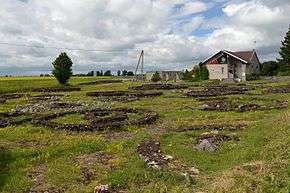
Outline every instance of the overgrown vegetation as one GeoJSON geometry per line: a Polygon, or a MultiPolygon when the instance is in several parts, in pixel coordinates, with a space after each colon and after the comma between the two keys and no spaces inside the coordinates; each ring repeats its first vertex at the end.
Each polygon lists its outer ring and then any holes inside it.
{"type": "MultiPolygon", "coordinates": [[[[155,192],[190,193],[200,192],[231,193],[257,192],[270,193],[288,193],[290,189],[289,161],[290,147],[290,132],[289,128],[290,118],[290,110],[289,103],[282,109],[253,110],[248,112],[220,111],[208,111],[199,109],[206,103],[200,98],[184,97],[181,90],[163,90],[163,95],[151,98],[144,98],[131,102],[101,102],[93,97],[86,96],[86,92],[101,91],[118,91],[142,85],[140,82],[124,81],[108,85],[96,84],[92,85],[88,84],[81,85],[81,91],[69,92],[64,92],[59,102],[75,103],[79,101],[90,104],[95,102],[101,107],[145,109],[158,112],[160,117],[156,123],[141,126],[127,125],[115,131],[76,132],[47,128],[34,125],[27,122],[17,126],[10,126],[0,129],[0,192],[6,193],[41,192],[77,192],[92,193],[95,187],[101,184],[107,184],[117,192],[155,192]],[[151,169],[140,156],[137,150],[138,144],[149,139],[159,142],[162,155],[171,155],[173,159],[168,167],[161,170],[151,169]],[[209,134],[219,136],[236,136],[239,140],[222,140],[217,143],[217,150],[213,152],[201,151],[196,148],[196,144],[199,139],[209,134]],[[199,174],[192,178],[180,174],[189,167],[194,167],[199,170],[199,174]],[[211,133],[212,129],[218,130],[218,134],[211,133]]],[[[269,88],[281,87],[290,84],[290,79],[282,82],[269,82],[260,80],[254,82],[246,83],[248,87],[256,90],[245,90],[242,85],[236,84],[230,86],[245,91],[241,94],[232,95],[228,92],[224,99],[214,96],[223,101],[230,101],[240,104],[246,104],[273,105],[274,101],[290,101],[290,93],[271,92],[267,93],[262,92],[264,87],[269,88]]],[[[25,92],[32,96],[37,96],[42,93],[30,92],[33,88],[58,86],[56,80],[51,77],[9,77],[0,79],[0,92],[25,92]]],[[[7,99],[6,103],[0,104],[0,112],[6,112],[14,108],[18,105],[25,105],[30,99],[24,94],[21,98],[7,99]]],[[[86,123],[85,117],[79,114],[75,114],[53,120],[58,123],[86,123]]],[[[219,85],[208,85],[210,81],[203,81],[196,83],[184,83],[192,89],[202,90],[211,86],[213,90],[222,89],[219,85]]],[[[82,82],[96,81],[107,77],[73,77],[69,83],[73,86],[78,85],[82,82]]],[[[128,113],[129,119],[138,119],[140,115],[132,115],[128,113]]],[[[206,97],[206,101],[215,100],[211,97],[206,97]]],[[[48,109],[44,114],[52,113],[48,109]]],[[[238,108],[246,108],[239,104],[238,108]]]]}

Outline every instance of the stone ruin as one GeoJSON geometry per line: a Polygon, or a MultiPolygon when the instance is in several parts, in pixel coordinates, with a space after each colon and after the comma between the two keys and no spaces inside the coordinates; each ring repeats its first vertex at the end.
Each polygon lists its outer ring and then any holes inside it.
{"type": "Polygon", "coordinates": [[[155,83],[157,84],[144,84],[140,86],[137,86],[129,87],[129,89],[134,90],[166,90],[181,89],[185,89],[189,87],[187,85],[175,84],[159,84],[155,83]]]}
{"type": "Polygon", "coordinates": [[[217,150],[218,148],[218,143],[228,141],[240,141],[240,138],[235,134],[227,135],[223,134],[219,134],[219,132],[217,131],[212,131],[210,132],[204,133],[196,139],[197,141],[196,148],[199,150],[212,152],[217,150]]]}
{"type": "Polygon", "coordinates": [[[84,109],[86,110],[80,110],[61,112],[53,113],[44,115],[40,115],[36,116],[32,119],[32,123],[38,125],[50,128],[57,129],[61,129],[75,131],[92,131],[99,130],[114,129],[119,128],[126,125],[141,125],[154,123],[158,118],[159,115],[156,112],[139,109],[122,108],[108,109],[103,109],[99,108],[91,110],[84,109]],[[89,123],[83,124],[63,124],[54,122],[53,120],[59,117],[67,115],[71,115],[72,114],[83,114],[85,119],[89,123]],[[130,119],[128,115],[129,113],[138,114],[141,116],[140,118],[130,119]]]}
{"type": "Polygon", "coordinates": [[[252,102],[236,102],[228,100],[214,100],[212,101],[208,101],[203,104],[200,109],[206,111],[223,111],[225,112],[230,111],[243,112],[250,111],[265,110],[280,109],[288,107],[287,106],[287,101],[271,100],[264,104],[263,105],[254,103],[252,102]]]}
{"type": "Polygon", "coordinates": [[[253,88],[248,86],[228,86],[224,85],[222,86],[211,86],[207,87],[202,90],[192,90],[185,93],[186,96],[191,97],[199,97],[197,98],[204,97],[212,97],[228,95],[232,95],[245,94],[245,92],[252,90],[253,90],[253,88]]]}

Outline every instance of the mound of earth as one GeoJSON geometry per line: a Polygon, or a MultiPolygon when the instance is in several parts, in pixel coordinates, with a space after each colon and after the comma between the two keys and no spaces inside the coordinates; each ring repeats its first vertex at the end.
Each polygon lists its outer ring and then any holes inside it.
{"type": "Polygon", "coordinates": [[[192,131],[199,130],[209,129],[210,130],[237,130],[244,129],[248,126],[245,124],[208,124],[206,125],[192,125],[184,126],[184,125],[179,127],[175,129],[173,129],[173,131],[180,132],[192,131]]]}
{"type": "Polygon", "coordinates": [[[170,156],[163,155],[160,149],[160,143],[157,141],[150,139],[151,140],[147,140],[140,142],[137,148],[137,151],[139,154],[145,161],[148,165],[148,166],[153,168],[155,169],[159,169],[167,165],[168,165],[170,159],[172,159],[172,157],[170,156]]]}
{"type": "Polygon", "coordinates": [[[52,92],[70,92],[77,91],[81,91],[81,88],[77,87],[48,87],[44,88],[36,88],[31,91],[36,92],[49,92],[47,93],[52,92]]]}
{"type": "Polygon", "coordinates": [[[32,120],[32,117],[28,114],[17,112],[2,112],[4,113],[0,113],[0,128],[4,128],[11,125],[20,125],[26,122],[28,122],[32,120]]]}
{"type": "Polygon", "coordinates": [[[290,93],[290,85],[286,86],[282,86],[276,87],[267,88],[263,90],[263,93],[268,94],[275,93],[273,94],[284,93],[290,93]]]}
{"type": "Polygon", "coordinates": [[[211,86],[206,88],[202,90],[192,90],[188,92],[185,93],[186,96],[191,97],[214,97],[219,96],[230,95],[245,94],[245,92],[253,89],[252,87],[242,86],[211,86]]]}
{"type": "Polygon", "coordinates": [[[42,94],[40,95],[30,96],[29,99],[29,101],[33,102],[44,101],[57,101],[61,99],[61,98],[65,96],[62,94],[42,94]]]}
{"type": "Polygon", "coordinates": [[[0,95],[0,104],[4,104],[7,100],[12,99],[16,99],[21,98],[25,95],[23,94],[4,94],[0,95]]]}
{"type": "Polygon", "coordinates": [[[197,141],[196,148],[199,150],[208,151],[213,152],[211,151],[216,151],[218,148],[218,144],[219,142],[232,141],[240,141],[240,138],[236,135],[235,134],[229,135],[219,134],[219,132],[217,131],[212,131],[214,132],[204,133],[196,139],[198,140],[197,141]]]}
{"type": "Polygon", "coordinates": [[[113,80],[105,79],[103,80],[99,80],[90,82],[86,82],[78,84],[79,85],[93,85],[106,84],[117,83],[121,83],[124,81],[120,80],[113,80]]]}
{"type": "Polygon", "coordinates": [[[167,90],[180,89],[184,89],[188,88],[188,86],[179,84],[144,84],[140,86],[129,87],[129,89],[134,90],[167,90]]]}
{"type": "Polygon", "coordinates": [[[89,92],[86,94],[87,96],[96,97],[121,97],[134,98],[151,97],[160,96],[164,93],[160,92],[156,92],[150,91],[144,92],[140,92],[122,91],[104,91],[100,92],[89,92]]]}
{"type": "Polygon", "coordinates": [[[209,101],[203,104],[201,108],[202,110],[209,111],[229,111],[244,112],[249,111],[266,110],[277,109],[286,108],[287,106],[286,102],[279,101],[277,100],[273,100],[263,105],[252,103],[235,102],[226,100],[212,100],[214,101],[209,101]]]}
{"type": "Polygon", "coordinates": [[[54,113],[43,115],[35,116],[32,123],[50,128],[77,131],[90,131],[99,130],[112,129],[119,128],[125,125],[137,125],[150,124],[156,121],[158,117],[158,113],[151,111],[144,110],[140,109],[120,108],[112,109],[102,109],[98,109],[90,110],[84,109],[86,110],[78,110],[62,112],[54,113]],[[70,115],[71,114],[83,114],[88,123],[86,124],[63,124],[54,122],[53,120],[59,117],[62,117],[66,115],[70,115]],[[139,118],[130,119],[128,113],[132,114],[139,115],[139,118]]]}

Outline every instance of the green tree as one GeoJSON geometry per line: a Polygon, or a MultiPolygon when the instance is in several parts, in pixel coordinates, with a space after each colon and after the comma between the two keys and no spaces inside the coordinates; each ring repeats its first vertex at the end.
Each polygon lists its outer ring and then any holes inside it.
{"type": "Polygon", "coordinates": [[[206,65],[199,64],[199,65],[194,67],[193,71],[195,78],[193,79],[197,81],[208,80],[209,78],[209,72],[206,66],[206,65]]]}
{"type": "Polygon", "coordinates": [[[289,30],[286,35],[283,41],[282,42],[282,46],[279,53],[280,54],[280,58],[278,60],[279,65],[278,70],[278,74],[281,75],[290,75],[290,27],[289,30]]]}
{"type": "Polygon", "coordinates": [[[159,73],[157,72],[155,72],[152,77],[151,80],[152,82],[156,82],[161,81],[161,77],[159,73]]]}
{"type": "Polygon", "coordinates": [[[134,73],[132,71],[128,71],[127,74],[127,76],[134,76],[134,73]]]}
{"type": "Polygon", "coordinates": [[[117,76],[121,76],[121,71],[119,69],[117,72],[117,76]]]}
{"type": "Polygon", "coordinates": [[[268,61],[261,64],[261,73],[259,73],[263,76],[273,76],[277,74],[278,64],[276,61],[268,61]]]}
{"type": "Polygon", "coordinates": [[[58,81],[59,83],[63,85],[67,84],[67,83],[69,79],[72,75],[72,66],[73,62],[72,61],[65,52],[64,52],[60,54],[52,64],[54,68],[52,72],[52,73],[58,81]]]}
{"type": "Polygon", "coordinates": [[[192,81],[193,79],[193,71],[189,71],[186,69],[182,74],[182,80],[188,81],[192,81]]]}
{"type": "Polygon", "coordinates": [[[123,70],[122,72],[122,76],[127,76],[127,72],[128,74],[127,70],[123,70]]]}
{"type": "Polygon", "coordinates": [[[112,75],[110,70],[106,71],[105,70],[104,76],[112,76],[112,75]]]}

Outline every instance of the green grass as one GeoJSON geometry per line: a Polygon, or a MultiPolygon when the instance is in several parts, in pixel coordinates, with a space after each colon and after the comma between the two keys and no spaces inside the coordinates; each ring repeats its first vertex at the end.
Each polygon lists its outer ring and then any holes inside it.
{"type": "MultiPolygon", "coordinates": [[[[127,103],[115,102],[104,103],[85,95],[85,92],[111,90],[125,90],[130,86],[142,84],[130,81],[126,81],[123,83],[81,86],[82,91],[78,92],[65,93],[64,101],[80,101],[97,103],[102,106],[143,108],[156,111],[161,115],[156,124],[144,126],[126,126],[120,130],[133,134],[116,137],[110,137],[106,133],[98,132],[72,132],[34,126],[28,123],[18,126],[12,126],[0,129],[0,192],[7,193],[13,192],[20,193],[32,186],[34,182],[28,177],[32,170],[38,165],[44,166],[45,182],[41,188],[57,187],[69,192],[92,192],[95,186],[102,184],[109,184],[111,188],[137,193],[152,192],[188,193],[197,192],[227,192],[242,193],[246,192],[289,193],[290,187],[290,105],[287,109],[238,113],[239,112],[208,112],[197,109],[203,103],[191,98],[182,97],[180,91],[165,91],[163,96],[152,98],[144,98],[137,101],[127,103]],[[230,141],[220,144],[218,152],[200,152],[195,147],[196,137],[209,130],[203,130],[183,132],[173,132],[173,129],[181,125],[207,124],[210,123],[220,123],[228,124],[247,123],[248,127],[244,130],[230,131],[221,131],[221,133],[229,134],[234,132],[241,137],[241,141],[237,142],[230,141]],[[177,171],[166,169],[158,171],[148,168],[144,162],[138,155],[136,148],[139,142],[150,137],[160,141],[163,154],[171,155],[180,162],[188,166],[195,167],[200,170],[200,175],[190,182],[177,171]],[[80,164],[76,158],[80,155],[84,156],[97,153],[102,150],[113,156],[107,163],[96,163],[93,168],[96,176],[92,181],[84,184],[80,164]],[[255,165],[250,169],[242,165],[250,163],[255,165]]],[[[52,77],[10,77],[8,78],[0,78],[0,93],[24,92],[35,95],[40,93],[31,93],[30,90],[34,88],[59,86],[52,77]]],[[[232,100],[264,104],[271,103],[269,99],[290,100],[290,94],[270,94],[268,95],[256,95],[230,96],[232,100]]],[[[85,123],[83,115],[73,114],[54,119],[55,122],[64,123],[85,123]]],[[[0,112],[5,112],[19,104],[27,104],[27,97],[10,100],[0,106],[0,112]]],[[[72,86],[82,82],[97,80],[96,76],[83,78],[73,77],[70,82],[72,86]]],[[[289,84],[290,82],[274,82],[256,81],[249,84],[262,83],[269,86],[284,85],[289,84]]],[[[189,83],[201,86],[209,82],[189,83]]],[[[135,114],[129,114],[131,119],[140,117],[135,114]]],[[[261,94],[260,90],[250,93],[261,94]]]]}

